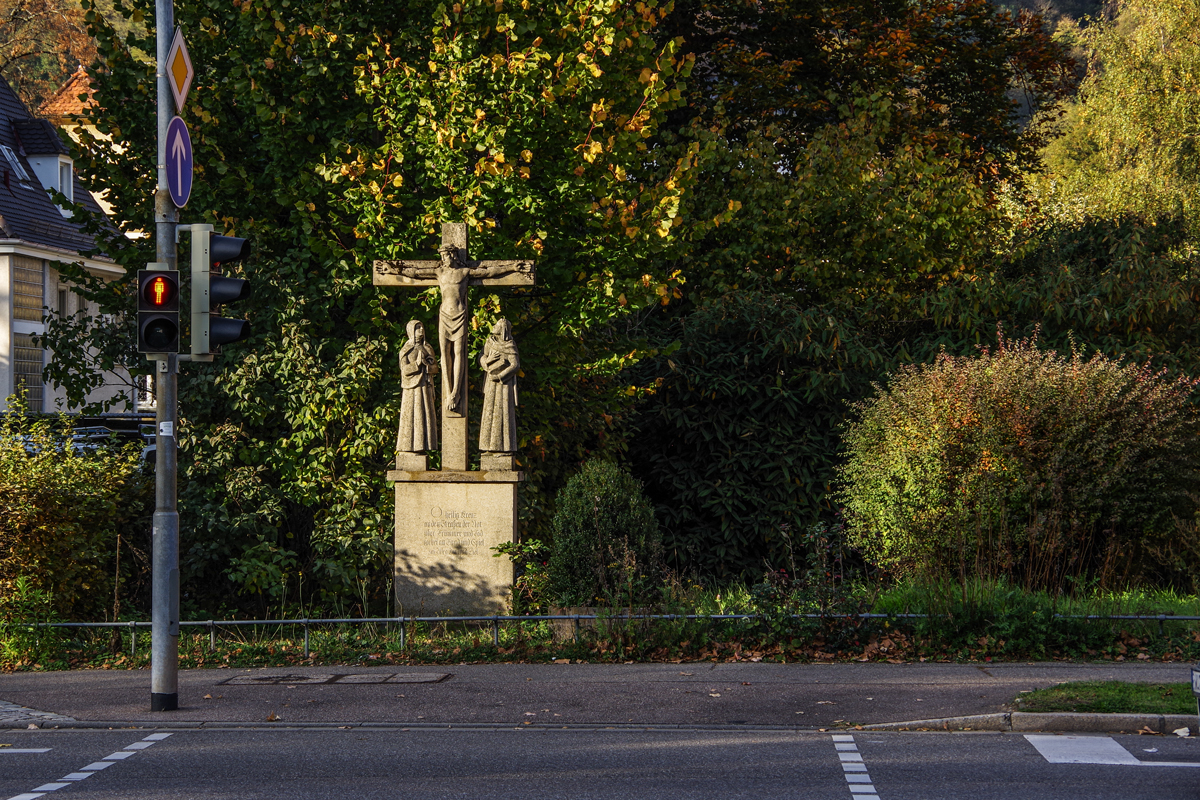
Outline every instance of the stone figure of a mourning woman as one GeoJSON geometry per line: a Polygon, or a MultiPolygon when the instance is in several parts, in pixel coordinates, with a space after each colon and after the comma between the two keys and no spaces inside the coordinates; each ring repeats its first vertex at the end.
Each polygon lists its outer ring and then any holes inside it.
{"type": "Polygon", "coordinates": [[[433,348],[426,342],[422,323],[413,319],[407,326],[408,339],[400,351],[399,360],[402,393],[400,420],[396,449],[400,453],[415,453],[438,448],[437,421],[437,405],[433,378],[439,370],[433,348]]]}
{"type": "Polygon", "coordinates": [[[485,373],[483,389],[484,395],[481,418],[479,448],[486,453],[514,453],[517,449],[516,422],[517,388],[516,381],[520,363],[510,323],[505,319],[498,319],[494,325],[491,333],[485,343],[480,363],[485,373]]]}

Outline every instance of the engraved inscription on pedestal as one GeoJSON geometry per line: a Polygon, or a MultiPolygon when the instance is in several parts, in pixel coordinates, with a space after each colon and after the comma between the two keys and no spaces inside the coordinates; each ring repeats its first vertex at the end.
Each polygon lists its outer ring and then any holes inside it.
{"type": "Polygon", "coordinates": [[[461,556],[472,559],[484,549],[486,540],[483,529],[483,524],[477,512],[465,509],[446,509],[439,506],[434,506],[429,509],[428,517],[423,523],[421,532],[422,546],[421,552],[428,556],[461,556]]]}
{"type": "Polygon", "coordinates": [[[409,616],[442,613],[505,613],[510,602],[513,573],[511,561],[506,557],[495,558],[492,549],[498,543],[516,540],[516,482],[397,482],[396,488],[395,573],[397,613],[409,616]]]}

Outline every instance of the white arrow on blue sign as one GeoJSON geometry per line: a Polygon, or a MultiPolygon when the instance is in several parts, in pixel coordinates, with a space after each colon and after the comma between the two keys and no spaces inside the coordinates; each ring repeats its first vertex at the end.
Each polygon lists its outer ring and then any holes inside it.
{"type": "Polygon", "coordinates": [[[193,181],[193,157],[189,131],[183,120],[176,116],[171,119],[167,129],[166,157],[167,183],[172,202],[179,208],[183,208],[189,199],[193,181]]]}

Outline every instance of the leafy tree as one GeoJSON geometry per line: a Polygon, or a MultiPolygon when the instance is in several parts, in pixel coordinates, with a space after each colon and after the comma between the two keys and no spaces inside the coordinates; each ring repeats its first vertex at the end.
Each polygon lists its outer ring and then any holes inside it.
{"type": "Polygon", "coordinates": [[[1116,20],[1097,22],[1075,34],[1089,52],[1089,66],[1067,136],[1050,144],[1045,157],[1054,170],[1042,191],[1053,200],[1079,204],[1082,210],[1094,214],[1137,213],[1150,218],[1165,214],[1182,214],[1194,228],[1200,224],[1200,213],[1194,188],[1200,173],[1200,150],[1196,143],[1200,105],[1196,100],[1200,83],[1200,46],[1193,33],[1200,6],[1196,0],[1122,0],[1116,20]]]}
{"type": "Polygon", "coordinates": [[[1002,324],[1012,337],[1037,335],[1046,346],[1065,351],[1079,345],[1113,357],[1124,356],[1137,363],[1153,362],[1177,375],[1200,375],[1200,313],[1195,300],[1200,297],[1200,275],[1197,271],[1197,250],[1181,220],[1161,220],[1154,224],[1131,216],[1114,219],[1087,217],[1079,221],[1058,219],[1033,211],[1006,250],[966,280],[954,282],[922,298],[921,309],[928,322],[922,348],[929,359],[941,346],[963,356],[977,344],[992,341],[991,332],[1002,324]]]}
{"type": "Polygon", "coordinates": [[[1052,110],[1072,89],[1073,71],[1063,47],[1051,39],[1037,14],[1000,12],[986,0],[943,0],[915,3],[904,0],[876,2],[785,0],[751,3],[740,0],[682,0],[664,27],[664,35],[683,37],[687,49],[697,55],[697,68],[688,107],[674,116],[690,122],[698,113],[706,126],[719,125],[737,141],[769,126],[776,129],[783,170],[789,170],[808,141],[821,127],[839,121],[839,108],[856,94],[881,95],[900,111],[908,127],[896,129],[888,146],[913,133],[965,139],[969,161],[993,180],[1012,175],[1030,161],[1047,132],[1046,126],[1026,124],[1026,114],[1052,110]]]}
{"type": "MultiPolygon", "coordinates": [[[[184,114],[192,128],[198,176],[185,221],[205,221],[256,242],[256,255],[239,269],[255,288],[251,340],[227,347],[214,366],[186,365],[181,380],[181,497],[185,579],[212,604],[229,584],[267,596],[275,578],[328,602],[384,596],[391,535],[391,499],[382,477],[391,459],[399,391],[394,359],[408,318],[433,316],[436,295],[371,287],[372,259],[433,250],[440,221],[468,221],[475,254],[537,256],[540,285],[530,291],[475,291],[475,353],[492,318],[510,318],[522,350],[523,460],[533,473],[522,514],[533,524],[549,520],[551,493],[590,449],[612,446],[611,428],[630,401],[613,377],[634,353],[617,323],[637,308],[672,295],[672,278],[651,264],[652,255],[671,240],[679,201],[695,158],[685,155],[666,163],[651,146],[665,109],[678,102],[689,63],[673,41],[659,45],[650,34],[670,6],[567,2],[545,5],[489,3],[296,3],[285,0],[194,1],[176,5],[198,73],[184,114]]],[[[101,53],[92,123],[124,149],[120,156],[103,140],[86,141],[77,161],[92,188],[109,190],[122,230],[151,229],[153,172],[153,73],[131,50],[151,43],[116,32],[96,18],[101,53]]],[[[133,308],[127,280],[106,285],[77,274],[81,293],[118,318],[133,308]]],[[[80,327],[51,330],[53,352],[69,353],[112,333],[80,327]]],[[[78,400],[93,379],[61,357],[48,372],[78,400]]],[[[148,242],[114,239],[107,248],[130,271],[152,256],[148,242]]],[[[134,370],[145,370],[127,344],[111,358],[134,370]]]]}
{"type": "Polygon", "coordinates": [[[858,95],[838,108],[839,120],[816,130],[799,152],[790,175],[778,167],[782,156],[771,132],[750,136],[744,147],[719,137],[709,137],[698,183],[705,186],[725,185],[726,191],[695,191],[685,200],[687,251],[680,264],[694,295],[717,294],[761,277],[808,304],[858,304],[870,298],[881,311],[886,305],[894,314],[919,295],[973,270],[994,238],[1000,218],[978,175],[964,167],[966,148],[957,140],[946,142],[915,134],[904,115],[886,97],[858,95]]]}
{"type": "Polygon", "coordinates": [[[97,51],[89,35],[83,11],[78,4],[69,0],[0,0],[0,76],[10,83],[28,107],[36,108],[59,88],[79,66],[92,63],[97,51]]]}

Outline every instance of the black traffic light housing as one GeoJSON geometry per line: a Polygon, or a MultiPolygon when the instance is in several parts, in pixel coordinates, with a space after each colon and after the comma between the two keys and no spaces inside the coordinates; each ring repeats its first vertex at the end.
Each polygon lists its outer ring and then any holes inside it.
{"type": "Polygon", "coordinates": [[[192,225],[192,360],[211,361],[218,346],[247,339],[251,333],[246,320],[216,316],[212,313],[222,305],[245,299],[249,296],[250,285],[247,280],[222,276],[219,271],[224,265],[240,261],[249,256],[251,248],[248,239],[213,234],[210,225],[192,225]]]}
{"type": "Polygon", "coordinates": [[[179,315],[179,272],[175,270],[139,270],[137,275],[138,329],[138,353],[177,353],[179,349],[180,332],[179,315]]]}

